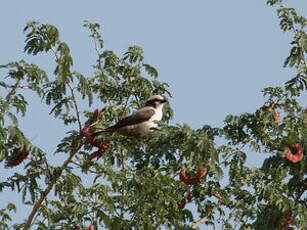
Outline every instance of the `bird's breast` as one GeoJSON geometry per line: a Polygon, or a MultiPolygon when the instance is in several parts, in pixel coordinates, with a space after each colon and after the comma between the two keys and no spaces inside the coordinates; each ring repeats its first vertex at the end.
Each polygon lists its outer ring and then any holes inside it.
{"type": "Polygon", "coordinates": [[[155,112],[153,116],[148,120],[151,122],[155,121],[159,121],[163,118],[162,117],[163,114],[161,110],[155,110],[155,112]]]}

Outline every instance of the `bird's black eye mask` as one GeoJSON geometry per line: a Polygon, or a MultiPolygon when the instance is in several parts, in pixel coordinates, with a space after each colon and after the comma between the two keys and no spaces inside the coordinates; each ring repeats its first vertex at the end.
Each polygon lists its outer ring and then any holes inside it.
{"type": "Polygon", "coordinates": [[[154,108],[157,103],[156,103],[157,101],[159,105],[160,104],[167,102],[166,101],[165,99],[161,99],[155,98],[157,99],[154,99],[147,101],[145,105],[148,106],[154,106],[154,108]]]}

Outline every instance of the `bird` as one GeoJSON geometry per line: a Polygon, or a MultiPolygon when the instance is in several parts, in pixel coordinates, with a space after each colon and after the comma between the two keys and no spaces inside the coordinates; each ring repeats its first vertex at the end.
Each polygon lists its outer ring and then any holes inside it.
{"type": "Polygon", "coordinates": [[[154,95],[147,100],[144,107],[143,107],[133,114],[122,119],[117,122],[116,124],[101,131],[94,133],[94,136],[97,136],[103,133],[111,133],[116,132],[128,136],[137,136],[148,133],[155,129],[158,125],[157,122],[161,120],[163,116],[163,108],[167,100],[163,96],[159,95],[154,95]]]}

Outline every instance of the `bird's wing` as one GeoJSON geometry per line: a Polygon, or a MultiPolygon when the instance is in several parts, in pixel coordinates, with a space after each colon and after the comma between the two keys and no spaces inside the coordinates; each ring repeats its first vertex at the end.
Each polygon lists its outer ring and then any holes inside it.
{"type": "Polygon", "coordinates": [[[124,126],[133,125],[143,122],[148,121],[155,113],[154,109],[144,109],[140,110],[134,114],[131,115],[117,122],[114,126],[110,127],[112,129],[118,129],[124,127],[124,126]]]}

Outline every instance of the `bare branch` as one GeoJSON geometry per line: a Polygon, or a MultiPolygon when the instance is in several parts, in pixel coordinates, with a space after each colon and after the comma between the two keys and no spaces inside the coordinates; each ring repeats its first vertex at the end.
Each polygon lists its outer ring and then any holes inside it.
{"type": "Polygon", "coordinates": [[[206,217],[207,216],[201,218],[192,225],[193,226],[191,227],[197,229],[195,228],[199,227],[199,225],[201,225],[204,220],[205,222],[206,217]]]}

